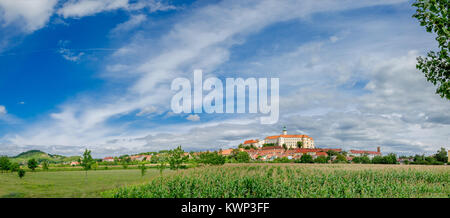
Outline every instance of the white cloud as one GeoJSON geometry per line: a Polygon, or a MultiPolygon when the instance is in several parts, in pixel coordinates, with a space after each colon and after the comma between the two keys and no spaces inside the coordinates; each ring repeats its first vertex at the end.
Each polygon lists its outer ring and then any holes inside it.
{"type": "Polygon", "coordinates": [[[0,116],[2,114],[6,114],[7,112],[5,106],[1,105],[0,106],[0,116]]]}
{"type": "Polygon", "coordinates": [[[60,47],[58,51],[58,53],[60,53],[63,58],[69,61],[76,62],[78,62],[80,59],[84,54],[84,52],[76,52],[70,49],[66,48],[69,43],[70,45],[70,41],[64,40],[60,40],[58,43],[60,47]]]}
{"type": "Polygon", "coordinates": [[[115,34],[117,34],[123,32],[129,31],[132,29],[137,27],[141,24],[147,20],[147,16],[143,14],[140,14],[136,15],[132,15],[129,20],[123,23],[117,25],[111,32],[115,34]]]}
{"type": "Polygon", "coordinates": [[[192,115],[191,113],[186,119],[186,120],[195,121],[200,121],[200,116],[196,114],[192,115]]]}
{"type": "Polygon", "coordinates": [[[120,9],[130,11],[135,11],[144,9],[148,9],[150,13],[158,11],[162,11],[173,10],[177,7],[155,0],[140,0],[135,2],[131,2],[128,0],[70,0],[63,5],[58,11],[57,13],[65,18],[73,17],[77,18],[94,15],[103,12],[116,10],[120,9]]]}
{"type": "Polygon", "coordinates": [[[0,0],[0,22],[3,26],[8,25],[15,23],[19,24],[24,32],[32,32],[45,26],[53,12],[55,6],[58,0],[0,0]]]}
{"type": "Polygon", "coordinates": [[[70,0],[63,5],[59,10],[58,8],[58,14],[63,16],[64,18],[73,17],[77,18],[78,17],[93,15],[100,12],[115,10],[120,9],[126,9],[128,6],[128,0],[70,0]]]}
{"type": "Polygon", "coordinates": [[[142,116],[151,114],[157,112],[157,108],[153,106],[148,106],[150,107],[146,107],[139,111],[136,115],[137,116],[142,116]]]}

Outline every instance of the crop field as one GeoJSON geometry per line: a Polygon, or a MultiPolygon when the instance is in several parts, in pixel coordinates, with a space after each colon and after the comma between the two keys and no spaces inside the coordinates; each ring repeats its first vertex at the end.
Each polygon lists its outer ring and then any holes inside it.
{"type": "Polygon", "coordinates": [[[335,164],[229,164],[224,166],[210,167],[204,167],[182,170],[175,174],[159,176],[144,184],[113,189],[102,193],[102,197],[129,198],[316,198],[320,197],[329,198],[404,198],[419,197],[430,198],[435,197],[450,198],[450,166],[387,165],[335,164]]]}
{"type": "MultiPolygon", "coordinates": [[[[148,169],[145,175],[142,177],[139,169],[129,169],[125,170],[122,169],[118,170],[93,170],[89,171],[86,179],[84,171],[61,171],[39,172],[27,172],[24,178],[20,179],[16,173],[0,173],[0,197],[45,197],[74,197],[78,198],[83,197],[100,197],[100,193],[104,191],[132,184],[140,184],[150,180],[150,179],[159,175],[159,170],[153,169],[148,169]]],[[[167,169],[163,174],[171,172],[167,169]]]]}

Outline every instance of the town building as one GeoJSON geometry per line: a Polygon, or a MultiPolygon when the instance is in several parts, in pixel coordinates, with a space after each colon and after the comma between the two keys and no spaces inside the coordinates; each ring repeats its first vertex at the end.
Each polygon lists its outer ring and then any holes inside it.
{"type": "Polygon", "coordinates": [[[366,156],[370,158],[368,159],[372,159],[376,156],[381,156],[381,154],[380,147],[377,147],[377,151],[358,150],[350,150],[347,154],[347,156],[355,157],[359,157],[366,156]]]}
{"type": "Polygon", "coordinates": [[[114,158],[112,157],[106,157],[101,160],[104,162],[114,162],[114,158]]]}
{"type": "Polygon", "coordinates": [[[257,148],[261,148],[263,146],[264,142],[264,140],[261,140],[261,141],[257,139],[256,140],[250,139],[252,140],[248,140],[243,143],[243,144],[245,147],[249,146],[253,146],[257,148]]]}
{"type": "Polygon", "coordinates": [[[298,148],[298,142],[302,142],[302,147],[300,148],[315,148],[314,142],[313,138],[307,135],[291,135],[287,134],[287,130],[286,127],[284,127],[281,135],[269,136],[265,138],[264,143],[267,144],[274,144],[278,146],[282,146],[285,144],[287,148],[298,148]]]}

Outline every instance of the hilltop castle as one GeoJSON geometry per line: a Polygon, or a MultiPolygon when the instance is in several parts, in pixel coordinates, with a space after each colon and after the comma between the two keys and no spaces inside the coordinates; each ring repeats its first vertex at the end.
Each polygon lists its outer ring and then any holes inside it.
{"type": "Polygon", "coordinates": [[[274,144],[277,146],[283,146],[284,144],[289,148],[297,148],[298,146],[298,142],[301,142],[303,144],[302,148],[315,148],[314,142],[313,138],[307,135],[289,135],[288,136],[286,127],[284,127],[281,135],[269,136],[264,139],[265,140],[260,141],[256,139],[257,140],[248,140],[244,142],[244,146],[248,146],[252,145],[256,147],[262,147],[264,143],[265,144],[274,144]]]}

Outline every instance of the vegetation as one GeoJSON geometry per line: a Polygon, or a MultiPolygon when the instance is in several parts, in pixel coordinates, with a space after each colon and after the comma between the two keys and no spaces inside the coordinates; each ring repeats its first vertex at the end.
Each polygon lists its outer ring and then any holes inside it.
{"type": "Polygon", "coordinates": [[[219,154],[217,153],[219,152],[204,152],[199,155],[199,160],[197,160],[201,163],[211,165],[223,165],[225,162],[225,157],[219,154]]]}
{"type": "Polygon", "coordinates": [[[120,188],[102,193],[105,197],[128,198],[268,198],[335,197],[339,198],[358,197],[385,197],[389,198],[432,197],[441,197],[448,198],[450,194],[450,171],[444,166],[379,165],[317,164],[234,164],[221,167],[192,168],[181,172],[182,173],[168,175],[152,180],[146,184],[120,188]]]}
{"type": "Polygon", "coordinates": [[[305,155],[302,155],[300,159],[300,163],[312,163],[314,162],[312,156],[307,154],[303,154],[305,155]]]}
{"type": "Polygon", "coordinates": [[[86,149],[84,153],[83,152],[83,157],[80,161],[80,165],[82,166],[85,171],[85,176],[87,179],[87,173],[91,168],[93,163],[93,159],[91,155],[91,151],[87,149],[86,149]]]}
{"type": "Polygon", "coordinates": [[[141,164],[139,168],[140,168],[141,172],[141,173],[142,178],[145,174],[147,169],[145,165],[146,164],[141,164]]]}
{"type": "MultiPolygon", "coordinates": [[[[149,168],[144,176],[141,176],[140,169],[130,169],[124,170],[120,168],[113,170],[98,170],[89,172],[89,180],[85,181],[85,173],[83,170],[71,171],[54,171],[50,168],[48,172],[37,171],[33,173],[26,173],[24,177],[20,178],[19,172],[15,173],[6,173],[0,174],[0,198],[15,197],[42,198],[63,198],[72,197],[76,198],[85,197],[101,197],[100,193],[104,191],[127,185],[137,184],[141,184],[148,181],[153,178],[157,178],[159,174],[158,170],[154,168],[149,168]]],[[[174,173],[175,172],[167,170],[162,175],[174,173]]],[[[22,169],[24,174],[26,171],[22,169]]]]}
{"type": "Polygon", "coordinates": [[[250,157],[248,153],[243,151],[241,151],[237,149],[234,149],[231,154],[228,158],[229,162],[234,163],[246,163],[250,162],[250,157]]]}
{"type": "Polygon", "coordinates": [[[19,178],[23,178],[25,175],[25,171],[22,169],[20,169],[17,171],[18,173],[19,178]]]}
{"type": "Polygon", "coordinates": [[[38,166],[38,162],[33,158],[31,159],[29,159],[27,163],[28,168],[32,170],[33,172],[38,166]]]}
{"type": "Polygon", "coordinates": [[[177,148],[169,151],[168,154],[169,152],[168,160],[170,169],[175,170],[177,170],[182,167],[182,164],[186,161],[188,157],[183,155],[185,154],[184,150],[180,147],[182,146],[178,146],[177,148]]]}
{"type": "Polygon", "coordinates": [[[4,171],[8,171],[10,168],[10,163],[11,165],[9,158],[6,156],[1,156],[0,159],[0,169],[2,172],[3,173],[4,171]]]}
{"type": "Polygon", "coordinates": [[[420,57],[416,58],[418,62],[416,67],[424,73],[428,81],[438,86],[435,93],[438,94],[443,98],[450,100],[450,61],[449,52],[450,30],[449,1],[447,0],[418,0],[412,5],[417,8],[416,13],[412,16],[418,19],[421,26],[425,26],[427,32],[434,32],[437,36],[436,38],[440,52],[429,51],[426,58],[420,57]]]}

